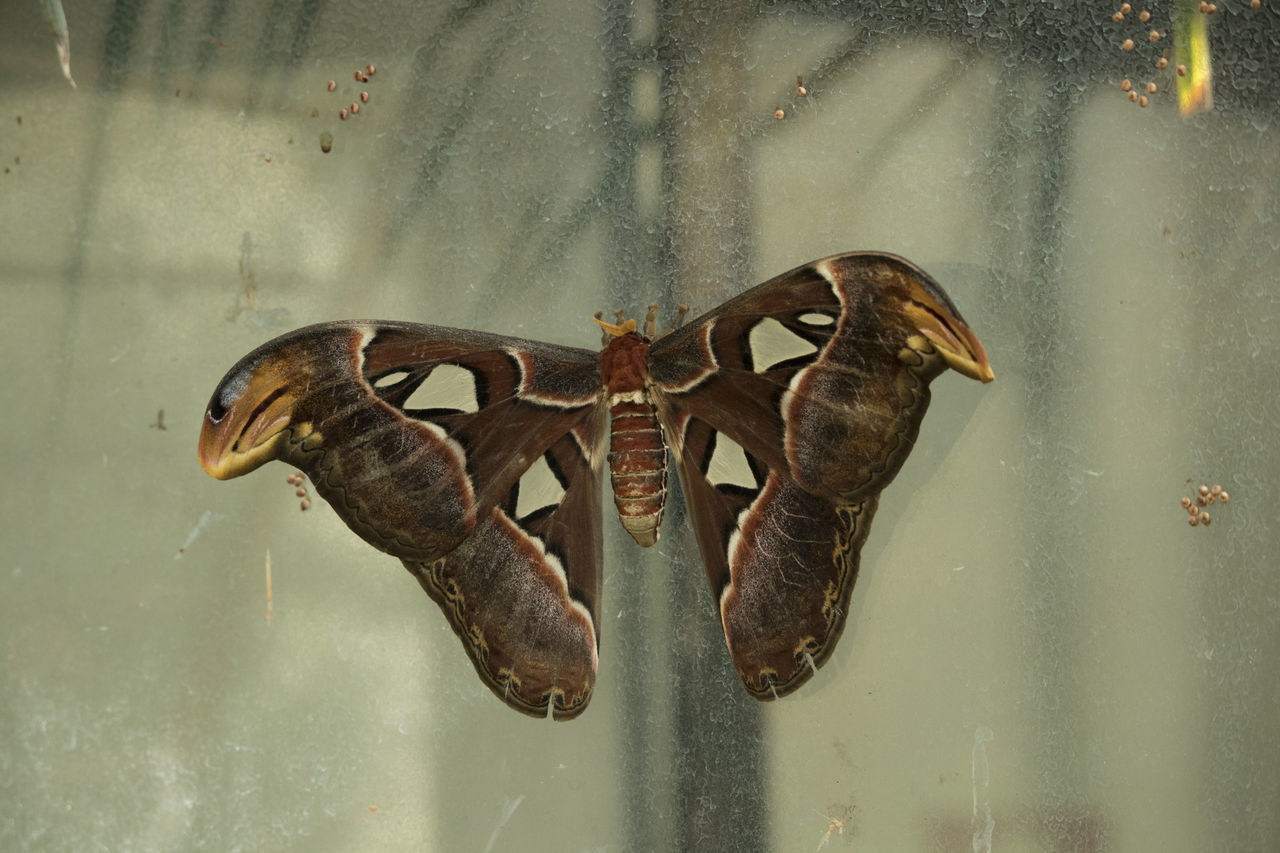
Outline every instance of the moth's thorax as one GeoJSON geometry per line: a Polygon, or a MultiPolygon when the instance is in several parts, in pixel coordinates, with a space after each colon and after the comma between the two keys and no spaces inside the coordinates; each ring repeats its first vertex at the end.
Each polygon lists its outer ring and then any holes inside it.
{"type": "Polygon", "coordinates": [[[612,338],[600,354],[601,375],[603,384],[611,396],[644,390],[649,343],[638,334],[633,332],[612,338]]]}
{"type": "Polygon", "coordinates": [[[609,461],[614,500],[622,523],[638,544],[647,547],[656,543],[666,495],[666,444],[653,406],[646,393],[646,365],[649,343],[638,334],[629,333],[611,339],[600,355],[602,381],[610,403],[611,428],[609,461]]]}

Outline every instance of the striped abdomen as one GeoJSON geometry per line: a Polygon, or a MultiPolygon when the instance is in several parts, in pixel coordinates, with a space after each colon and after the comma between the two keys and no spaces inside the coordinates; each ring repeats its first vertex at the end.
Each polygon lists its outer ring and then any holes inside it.
{"type": "Polygon", "coordinates": [[[666,445],[652,405],[642,399],[619,402],[611,407],[611,434],[609,460],[614,499],[622,524],[638,544],[647,548],[656,542],[666,496],[666,445]]]}

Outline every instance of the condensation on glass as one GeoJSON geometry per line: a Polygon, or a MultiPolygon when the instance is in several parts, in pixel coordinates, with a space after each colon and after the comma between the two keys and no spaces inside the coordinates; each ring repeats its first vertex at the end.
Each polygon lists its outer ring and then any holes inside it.
{"type": "Polygon", "coordinates": [[[1212,15],[1191,4],[891,3],[887,5],[606,3],[64,4],[71,88],[40,3],[13,5],[0,38],[0,252],[5,561],[0,571],[1,845],[4,849],[553,850],[1267,850],[1280,838],[1279,565],[1275,423],[1280,420],[1280,3],[1223,2],[1212,15]],[[809,686],[779,702],[757,704],[736,682],[684,512],[674,500],[653,553],[641,553],[608,517],[598,691],[581,719],[559,725],[512,714],[478,680],[442,616],[395,560],[366,547],[318,500],[304,513],[283,465],[222,485],[201,473],[194,446],[209,393],[232,362],[265,340],[303,324],[343,318],[405,319],[596,347],[592,313],[689,303],[696,315],[749,285],[812,259],[857,248],[901,253],[941,281],[985,346],[998,379],[989,387],[942,376],[914,453],[882,498],[840,648],[809,686]],[[1204,484],[1230,492],[1194,527],[1184,506],[1204,484]]]}

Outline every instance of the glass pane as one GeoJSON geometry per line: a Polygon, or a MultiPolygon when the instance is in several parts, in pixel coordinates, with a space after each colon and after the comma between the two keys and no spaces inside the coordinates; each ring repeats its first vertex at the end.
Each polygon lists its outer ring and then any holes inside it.
{"type": "Polygon", "coordinates": [[[1280,7],[1273,3],[1109,5],[1008,2],[861,4],[515,3],[67,3],[62,31],[56,2],[11,4],[0,37],[0,246],[5,560],[0,576],[2,849],[554,850],[1268,850],[1280,839],[1279,576],[1276,427],[1280,419],[1280,130],[1280,7]],[[882,496],[839,647],[808,685],[776,702],[757,703],[738,682],[675,475],[659,543],[643,551],[619,527],[606,490],[599,672],[591,707],[570,723],[532,719],[509,710],[478,678],[444,616],[394,558],[369,547],[281,463],[224,484],[200,471],[195,443],[212,390],[239,358],[271,338],[310,323],[369,317],[471,329],[596,349],[595,312],[697,317],[753,284],[814,259],[858,248],[903,254],[940,280],[991,356],[993,385],[941,375],[912,456],[882,496]],[[1188,521],[1200,484],[1228,492],[1188,521]],[[59,64],[57,35],[68,36],[70,85],[59,64]]]}

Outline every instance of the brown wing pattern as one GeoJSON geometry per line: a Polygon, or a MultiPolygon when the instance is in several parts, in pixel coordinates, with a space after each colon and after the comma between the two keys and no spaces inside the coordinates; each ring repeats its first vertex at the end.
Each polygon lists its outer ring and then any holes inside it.
{"type": "Polygon", "coordinates": [[[405,564],[448,617],[484,683],[509,706],[529,715],[570,719],[585,709],[593,688],[598,662],[599,636],[598,621],[602,550],[600,487],[604,409],[597,409],[594,418],[559,439],[547,452],[548,461],[565,488],[560,502],[542,507],[522,518],[513,517],[514,496],[504,507],[496,507],[465,542],[446,557],[428,564],[405,560],[405,564]]]}
{"type": "Polygon", "coordinates": [[[274,340],[242,359],[219,384],[207,411],[198,451],[205,470],[221,479],[242,475],[275,458],[301,468],[348,526],[373,546],[399,557],[445,611],[485,682],[513,707],[525,713],[571,717],[585,708],[594,680],[600,571],[600,484],[604,414],[596,353],[467,331],[402,323],[345,322],[309,327],[274,340]]]}
{"type": "MultiPolygon", "coordinates": [[[[672,448],[731,655],[749,693],[764,700],[796,690],[830,656],[843,627],[860,557],[881,490],[894,478],[914,442],[929,399],[928,383],[947,367],[984,382],[993,377],[983,348],[937,283],[901,257],[854,252],[810,263],[743,293],[684,328],[649,344],[619,324],[613,346],[600,353],[481,333],[406,323],[349,321],[304,328],[269,342],[241,360],[221,381],[206,412],[198,453],[206,472],[223,479],[246,473],[275,458],[303,469],[342,519],[368,543],[399,558],[444,611],[484,683],[510,706],[526,714],[570,719],[585,710],[598,668],[601,567],[600,483],[609,410],[656,412],[672,448]],[[625,373],[602,386],[602,365],[625,373]]],[[[642,443],[645,478],[661,477],[660,438],[649,421],[622,433],[615,480],[639,464],[629,447],[642,443]]],[[[654,520],[636,540],[652,545],[662,504],[648,490],[644,516],[654,520]]]]}
{"type": "Polygon", "coordinates": [[[730,651],[747,690],[765,700],[800,686],[830,654],[842,630],[862,548],[880,492],[893,479],[913,445],[929,399],[928,383],[948,366],[984,382],[993,378],[984,350],[936,282],[902,258],[858,252],[813,262],[758,286],[651,346],[650,392],[671,442],[730,651]]]}

